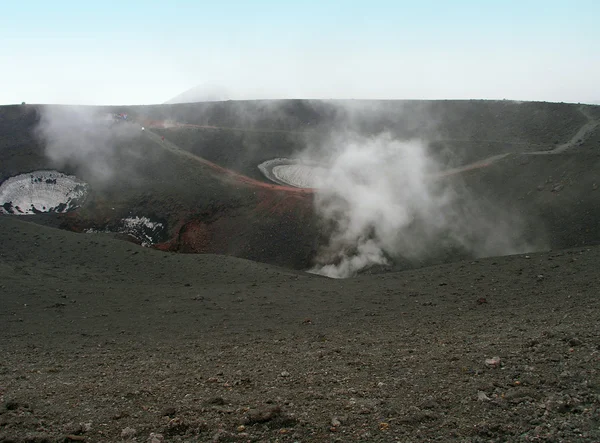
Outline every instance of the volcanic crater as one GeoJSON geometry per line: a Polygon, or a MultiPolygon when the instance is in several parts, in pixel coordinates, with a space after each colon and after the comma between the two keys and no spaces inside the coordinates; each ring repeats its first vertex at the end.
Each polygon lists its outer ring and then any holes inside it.
{"type": "Polygon", "coordinates": [[[600,107],[576,104],[493,101],[335,101],[287,100],[87,108],[26,105],[0,107],[0,308],[0,441],[325,441],[493,441],[600,441],[598,296],[600,248],[600,107]],[[107,114],[128,117],[97,129],[96,121],[107,114]],[[336,156],[350,139],[355,156],[336,156]],[[393,157],[396,148],[410,164],[393,157]]]}
{"type": "MultiPolygon", "coordinates": [[[[27,106],[3,108],[4,126],[15,129],[13,138],[3,144],[2,159],[4,182],[2,186],[3,211],[12,213],[59,212],[52,221],[43,216],[39,221],[79,232],[125,232],[131,217],[148,217],[161,228],[157,231],[134,235],[135,241],[172,251],[221,253],[297,269],[311,269],[319,251],[327,244],[332,227],[314,208],[315,191],[328,173],[328,166],[313,155],[316,147],[325,154],[333,133],[355,133],[367,139],[383,132],[397,140],[425,140],[427,153],[440,166],[431,180],[445,180],[469,189],[480,199],[506,205],[520,213],[525,221],[522,230],[529,243],[552,248],[594,244],[600,240],[592,226],[570,230],[558,229],[566,219],[578,227],[596,211],[581,183],[596,180],[590,173],[578,170],[582,159],[589,156],[599,127],[594,106],[562,104],[481,101],[361,102],[295,100],[275,102],[224,102],[159,106],[110,108],[111,115],[128,115],[128,125],[138,125],[139,135],[123,140],[111,135],[113,176],[109,182],[99,182],[89,175],[94,164],[63,164],[63,169],[78,176],[47,172],[50,183],[42,175],[37,182],[24,173],[33,166],[51,167],[56,163],[45,157],[44,137],[31,137],[48,107],[27,106]],[[568,193],[576,193],[584,203],[574,210],[568,202],[557,203],[568,193]],[[551,181],[553,202],[543,193],[535,190],[551,181]]],[[[394,262],[411,267],[469,256],[468,251],[457,252],[455,246],[439,246],[418,260],[399,255],[394,262]]]]}

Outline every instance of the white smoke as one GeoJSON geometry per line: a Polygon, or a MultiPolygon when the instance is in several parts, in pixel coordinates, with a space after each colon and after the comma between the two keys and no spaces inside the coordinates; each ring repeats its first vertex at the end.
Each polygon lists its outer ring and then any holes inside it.
{"type": "Polygon", "coordinates": [[[127,169],[127,160],[132,160],[139,156],[139,152],[124,149],[140,132],[139,126],[120,119],[109,112],[96,107],[72,106],[46,106],[41,109],[40,121],[37,130],[37,135],[45,143],[45,155],[59,168],[69,166],[74,167],[89,180],[102,183],[114,178],[116,171],[127,169]]]}
{"type": "Polygon", "coordinates": [[[327,244],[319,252],[316,265],[311,272],[337,278],[349,277],[370,266],[390,264],[390,260],[399,257],[410,260],[421,260],[445,248],[460,248],[477,256],[500,255],[521,252],[529,248],[520,238],[521,222],[517,216],[507,214],[482,199],[478,199],[458,182],[440,179],[441,166],[428,154],[425,143],[421,140],[401,141],[386,133],[374,136],[363,136],[354,134],[336,135],[330,141],[326,159],[322,159],[328,166],[329,173],[317,175],[315,202],[316,210],[332,233],[327,244]]]}

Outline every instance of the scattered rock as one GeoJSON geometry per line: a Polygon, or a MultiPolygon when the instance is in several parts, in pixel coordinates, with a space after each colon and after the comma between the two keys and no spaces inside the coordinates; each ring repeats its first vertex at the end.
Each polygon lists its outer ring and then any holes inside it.
{"type": "Polygon", "coordinates": [[[162,413],[162,416],[167,416],[172,417],[176,415],[176,410],[174,407],[170,406],[164,409],[162,413]]]}
{"type": "Polygon", "coordinates": [[[269,407],[265,407],[258,409],[253,409],[249,410],[246,416],[245,420],[245,424],[250,424],[263,423],[272,420],[281,414],[281,408],[278,406],[273,406],[269,407]]]}
{"type": "Polygon", "coordinates": [[[137,435],[137,433],[136,429],[129,427],[127,427],[123,429],[121,433],[121,438],[126,439],[131,439],[137,435]]]}
{"type": "Polygon", "coordinates": [[[411,407],[409,410],[407,415],[403,417],[398,420],[400,424],[414,425],[428,421],[434,420],[439,416],[432,411],[423,411],[416,407],[411,407]]]}
{"type": "Polygon", "coordinates": [[[15,400],[10,400],[5,403],[5,406],[6,410],[16,410],[21,408],[23,409],[27,409],[29,408],[29,404],[25,403],[15,400]]]}
{"type": "Polygon", "coordinates": [[[500,357],[496,356],[493,357],[485,360],[486,367],[487,366],[493,368],[499,367],[501,362],[501,361],[500,357]]]}
{"type": "Polygon", "coordinates": [[[164,441],[164,437],[162,434],[158,433],[151,433],[147,441],[147,443],[163,443],[164,441]]]}
{"type": "Polygon", "coordinates": [[[537,399],[541,396],[539,393],[532,389],[521,387],[517,388],[511,388],[504,394],[504,398],[510,402],[515,404],[520,403],[526,401],[532,401],[537,399]]]}
{"type": "Polygon", "coordinates": [[[429,396],[421,403],[421,408],[426,409],[435,409],[438,405],[438,404],[434,398],[435,397],[429,396]]]}
{"type": "Polygon", "coordinates": [[[190,425],[182,419],[178,417],[170,419],[167,425],[163,431],[165,435],[169,436],[182,435],[186,433],[190,427],[190,425]]]}
{"type": "Polygon", "coordinates": [[[482,391],[478,391],[477,393],[477,397],[479,401],[489,401],[491,400],[487,395],[486,393],[482,391]]]}
{"type": "Polygon", "coordinates": [[[64,432],[69,435],[74,436],[79,436],[85,433],[90,431],[92,426],[92,423],[82,423],[76,424],[70,423],[66,425],[65,424],[64,432]]]}
{"type": "Polygon", "coordinates": [[[225,400],[221,397],[212,397],[214,398],[210,398],[207,402],[207,404],[212,405],[222,406],[226,404],[225,400]]]}

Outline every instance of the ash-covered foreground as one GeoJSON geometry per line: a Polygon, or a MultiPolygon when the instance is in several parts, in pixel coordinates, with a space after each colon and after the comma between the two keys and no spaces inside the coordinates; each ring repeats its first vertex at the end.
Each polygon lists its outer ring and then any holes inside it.
{"type": "Polygon", "coordinates": [[[104,236],[82,235],[39,226],[17,217],[0,217],[0,442],[84,441],[89,442],[355,442],[598,442],[600,402],[598,266],[600,247],[590,247],[462,262],[398,273],[332,280],[220,255],[171,254],[140,247],[104,236]]]}

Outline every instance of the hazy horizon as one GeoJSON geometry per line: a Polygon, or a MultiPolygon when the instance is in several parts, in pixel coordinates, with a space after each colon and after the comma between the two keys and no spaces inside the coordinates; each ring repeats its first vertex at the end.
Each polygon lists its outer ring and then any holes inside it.
{"type": "Polygon", "coordinates": [[[600,4],[591,0],[567,1],[507,1],[500,5],[485,5],[465,0],[449,5],[442,1],[408,2],[376,1],[358,5],[338,1],[318,2],[313,0],[291,5],[273,1],[208,3],[182,1],[175,4],[149,4],[139,1],[90,4],[61,0],[50,3],[39,1],[14,2],[5,6],[0,21],[0,80],[5,87],[0,92],[0,104],[29,103],[107,105],[161,104],[192,88],[200,86],[200,97],[237,100],[260,99],[474,99],[598,103],[600,99],[600,59],[597,55],[600,31],[594,20],[600,15],[600,4]]]}

